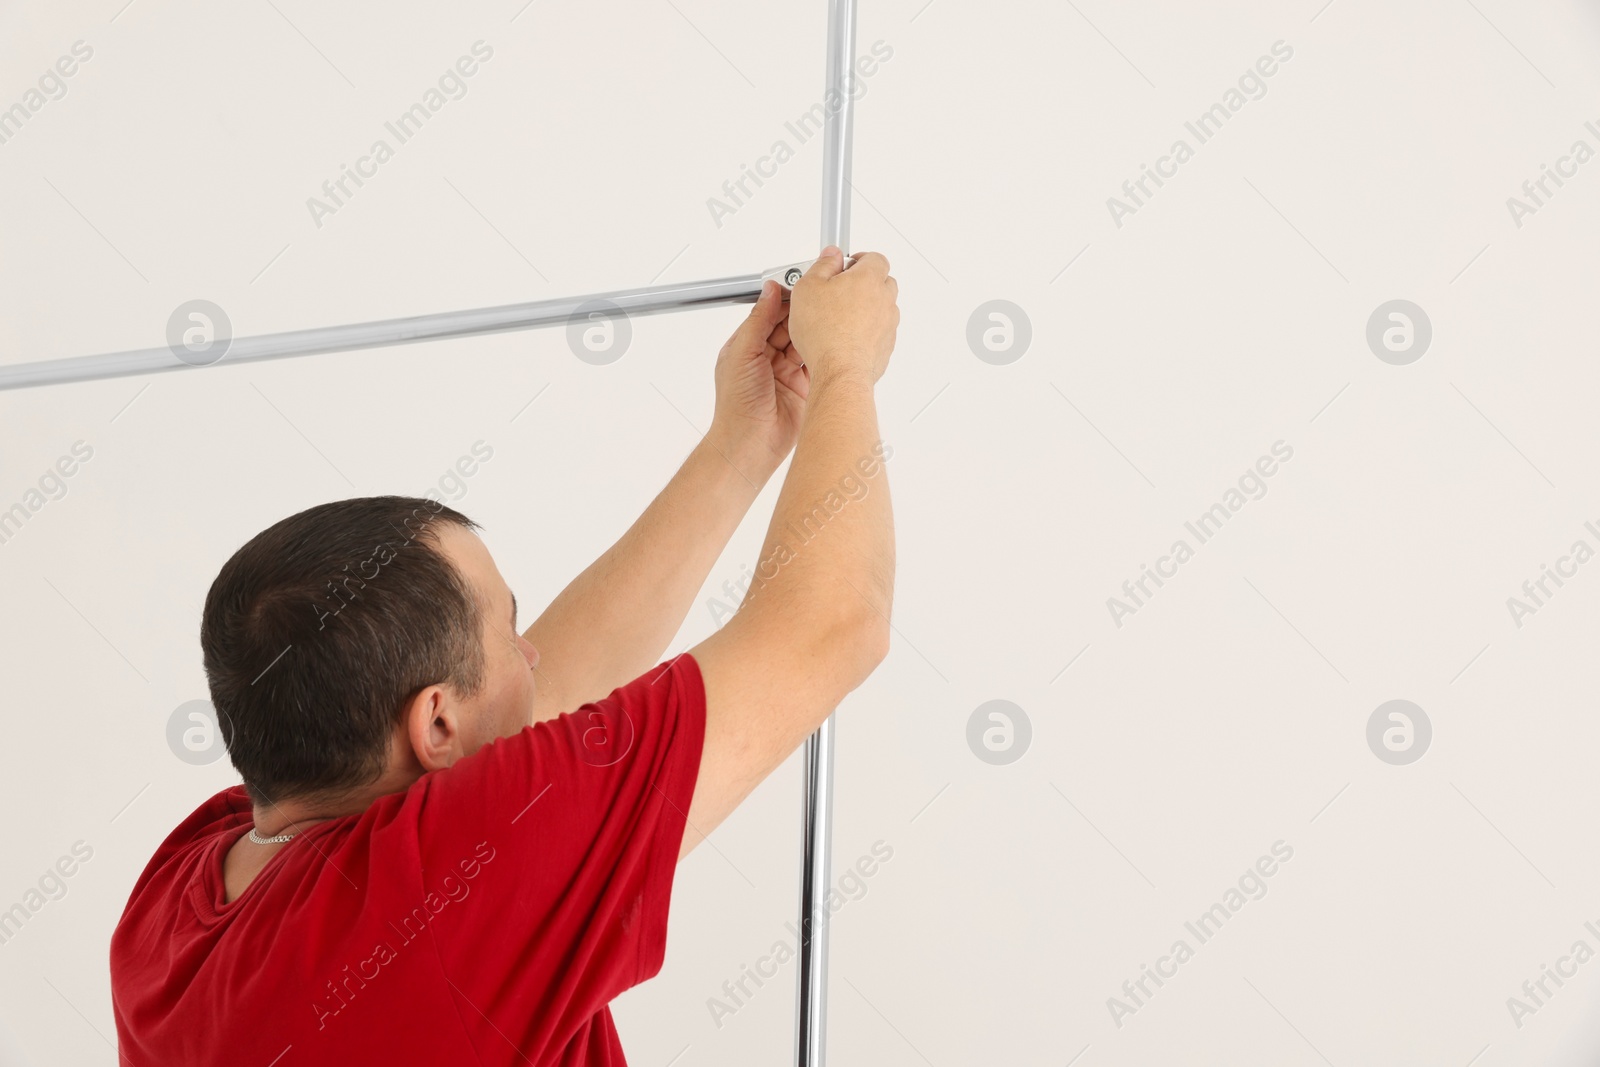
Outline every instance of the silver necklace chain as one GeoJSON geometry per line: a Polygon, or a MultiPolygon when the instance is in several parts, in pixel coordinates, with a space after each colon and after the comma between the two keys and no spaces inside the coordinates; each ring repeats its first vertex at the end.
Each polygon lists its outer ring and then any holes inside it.
{"type": "Polygon", "coordinates": [[[293,833],[281,834],[269,837],[262,837],[253,826],[247,836],[255,844],[264,845],[287,842],[297,835],[299,831],[293,833]]]}

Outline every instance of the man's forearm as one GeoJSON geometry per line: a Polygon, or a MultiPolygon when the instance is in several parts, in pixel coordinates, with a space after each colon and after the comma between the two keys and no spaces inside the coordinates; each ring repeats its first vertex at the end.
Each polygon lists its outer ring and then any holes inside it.
{"type": "Polygon", "coordinates": [[[872,383],[858,376],[814,382],[810,406],[788,474],[776,504],[748,606],[765,599],[767,608],[797,624],[799,614],[851,614],[863,609],[887,625],[893,590],[894,562],[893,521],[887,479],[879,461],[887,456],[882,450],[872,383]],[[840,487],[859,486],[859,496],[847,495],[840,487]],[[836,512],[828,503],[840,499],[836,512]]]}
{"type": "Polygon", "coordinates": [[[892,512],[875,407],[872,382],[864,376],[820,381],[813,375],[804,425],[776,506],[756,580],[736,616],[693,650],[706,684],[707,716],[701,770],[687,818],[696,831],[680,843],[680,857],[750,794],[888,654],[895,561],[892,512]],[[829,504],[842,487],[866,490],[829,504]]]}
{"type": "Polygon", "coordinates": [[[759,443],[737,440],[714,426],[657,497],[621,539],[565,588],[524,634],[539,652],[534,719],[547,719],[603,696],[658,663],[718,557],[775,468],[774,458],[759,443]]]}

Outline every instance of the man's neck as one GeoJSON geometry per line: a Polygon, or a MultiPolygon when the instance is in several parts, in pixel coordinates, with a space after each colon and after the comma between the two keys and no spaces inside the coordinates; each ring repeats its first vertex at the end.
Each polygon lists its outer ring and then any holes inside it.
{"type": "Polygon", "coordinates": [[[257,833],[267,838],[287,833],[297,833],[320,822],[364,811],[374,797],[362,803],[355,798],[338,805],[308,801],[287,800],[254,806],[252,816],[257,833]]]}
{"type": "Polygon", "coordinates": [[[404,791],[421,776],[421,766],[391,767],[377,781],[357,790],[335,796],[290,798],[254,805],[252,814],[257,834],[268,837],[286,833],[295,833],[321,822],[350,815],[359,815],[383,796],[404,791]]]}

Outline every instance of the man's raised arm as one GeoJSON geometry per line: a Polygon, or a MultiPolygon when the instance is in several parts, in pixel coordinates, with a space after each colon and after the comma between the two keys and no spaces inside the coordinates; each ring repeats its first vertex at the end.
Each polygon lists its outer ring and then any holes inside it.
{"type": "Polygon", "coordinates": [[[710,429],[669,483],[623,537],[572,582],[529,627],[524,636],[539,652],[533,718],[548,719],[604,696],[658,664],[712,567],[761,489],[794,445],[805,397],[805,374],[791,348],[787,324],[788,310],[775,283],[768,283],[757,303],[720,352],[716,366],[716,409],[710,429]]]}
{"type": "Polygon", "coordinates": [[[897,286],[884,256],[867,252],[845,271],[838,249],[830,247],[793,289],[788,334],[810,373],[809,394],[794,456],[769,527],[755,581],[738,613],[718,632],[690,651],[701,669],[707,696],[705,741],[680,858],[725,817],[812,732],[888,653],[894,569],[892,513],[873,390],[888,362],[898,325],[897,286]]]}

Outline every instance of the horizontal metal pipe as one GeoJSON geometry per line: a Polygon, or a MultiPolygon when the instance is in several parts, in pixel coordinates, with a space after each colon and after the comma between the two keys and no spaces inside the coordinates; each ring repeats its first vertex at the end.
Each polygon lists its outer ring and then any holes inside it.
{"type": "Polygon", "coordinates": [[[698,282],[666,284],[590,295],[292,331],[232,339],[221,357],[210,361],[181,358],[172,346],[0,366],[0,390],[5,390],[217,366],[460,337],[587,321],[589,313],[606,307],[633,316],[736,303],[753,303],[761,292],[764,274],[756,273],[698,282]]]}

